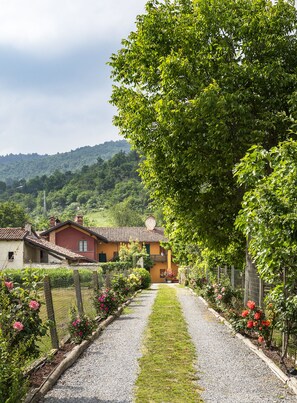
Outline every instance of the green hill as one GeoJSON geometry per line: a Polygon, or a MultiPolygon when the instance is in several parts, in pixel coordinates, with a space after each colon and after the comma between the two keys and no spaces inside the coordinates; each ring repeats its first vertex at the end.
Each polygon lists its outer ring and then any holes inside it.
{"type": "Polygon", "coordinates": [[[82,147],[68,152],[53,154],[55,155],[23,154],[11,154],[4,156],[0,156],[0,181],[10,184],[14,181],[22,179],[28,180],[37,176],[50,175],[56,171],[63,172],[71,171],[72,172],[79,170],[84,166],[89,166],[95,163],[99,157],[104,160],[108,160],[114,155],[121,151],[126,152],[130,152],[130,145],[124,140],[118,141],[109,141],[99,145],[82,147]]]}

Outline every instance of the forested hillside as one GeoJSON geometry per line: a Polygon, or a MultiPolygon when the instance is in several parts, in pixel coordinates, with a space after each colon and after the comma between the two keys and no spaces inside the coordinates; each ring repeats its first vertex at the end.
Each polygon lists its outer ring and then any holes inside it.
{"type": "Polygon", "coordinates": [[[72,171],[76,171],[80,169],[84,166],[94,164],[97,160],[98,157],[107,160],[120,151],[129,152],[130,148],[128,143],[124,140],[118,141],[110,141],[94,146],[87,146],[72,150],[70,152],[58,153],[54,155],[24,154],[11,154],[4,156],[0,156],[0,180],[9,184],[13,184],[13,181],[23,179],[27,180],[33,178],[38,175],[50,175],[57,170],[61,172],[72,171]]]}
{"type": "Polygon", "coordinates": [[[116,153],[110,160],[105,161],[101,158],[97,159],[96,163],[86,166],[75,172],[64,172],[55,171],[51,176],[41,175],[31,179],[15,181],[10,185],[0,182],[0,201],[13,201],[24,207],[33,222],[39,230],[47,226],[49,216],[53,215],[63,220],[68,219],[73,219],[78,212],[85,214],[110,210],[114,225],[142,225],[148,208],[149,198],[141,182],[137,171],[139,162],[139,157],[136,152],[132,151],[127,154],[123,152],[116,153]]]}

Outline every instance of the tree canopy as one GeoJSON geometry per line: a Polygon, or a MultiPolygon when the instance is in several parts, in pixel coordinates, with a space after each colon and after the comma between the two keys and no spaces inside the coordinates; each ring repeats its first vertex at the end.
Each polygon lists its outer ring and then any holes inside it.
{"type": "Polygon", "coordinates": [[[260,147],[253,147],[237,166],[235,172],[240,184],[249,186],[244,196],[242,209],[237,219],[237,225],[250,239],[249,248],[258,270],[262,278],[269,283],[278,284],[282,279],[283,268],[287,269],[288,280],[295,284],[297,277],[296,273],[297,265],[296,258],[297,248],[297,141],[286,141],[268,151],[260,147]]]}
{"type": "Polygon", "coordinates": [[[1,228],[12,227],[24,227],[25,224],[28,219],[28,217],[25,211],[21,206],[16,203],[7,201],[7,202],[0,203],[0,226],[1,228]]]}
{"type": "Polygon", "coordinates": [[[123,135],[145,158],[141,170],[142,177],[157,201],[166,209],[170,230],[187,225],[187,238],[199,239],[212,248],[220,248],[239,238],[234,229],[234,222],[240,207],[243,191],[238,187],[232,172],[234,165],[243,157],[251,145],[257,144],[269,149],[290,136],[295,127],[297,83],[296,76],[297,67],[296,16],[294,1],[244,0],[149,0],[146,6],[146,13],[138,17],[135,32],[122,42],[122,48],[111,57],[112,75],[115,83],[111,102],[119,109],[114,121],[123,135]]]}

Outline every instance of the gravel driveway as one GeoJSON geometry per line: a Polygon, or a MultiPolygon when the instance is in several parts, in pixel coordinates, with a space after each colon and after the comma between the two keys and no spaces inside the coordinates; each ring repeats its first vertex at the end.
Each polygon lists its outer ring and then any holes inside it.
{"type": "Polygon", "coordinates": [[[198,373],[199,379],[198,384],[205,389],[201,396],[205,402],[220,403],[250,403],[297,402],[297,396],[293,394],[284,385],[272,372],[262,360],[247,348],[240,340],[233,336],[231,331],[211,314],[200,300],[185,289],[177,288],[178,296],[183,308],[184,315],[188,323],[188,328],[197,351],[198,359],[198,373]]]}
{"type": "Polygon", "coordinates": [[[138,368],[138,364],[137,360],[141,355],[141,347],[142,337],[156,294],[156,289],[145,291],[141,294],[129,305],[128,314],[123,315],[112,323],[105,329],[100,337],[90,346],[79,360],[62,376],[58,382],[42,401],[48,403],[125,403],[132,402],[134,384],[136,380],[138,368]]]}

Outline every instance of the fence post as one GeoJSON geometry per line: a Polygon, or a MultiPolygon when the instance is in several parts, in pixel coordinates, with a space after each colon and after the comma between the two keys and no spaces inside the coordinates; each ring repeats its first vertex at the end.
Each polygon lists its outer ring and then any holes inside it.
{"type": "Polygon", "coordinates": [[[93,287],[94,291],[96,291],[100,288],[99,287],[98,272],[97,271],[93,271],[92,273],[92,277],[93,287]]]}
{"type": "Polygon", "coordinates": [[[231,284],[234,289],[235,287],[235,269],[233,265],[231,267],[231,284]]]}
{"type": "Polygon", "coordinates": [[[263,307],[264,295],[264,284],[262,279],[260,277],[259,280],[259,307],[263,307]]]}
{"type": "Polygon", "coordinates": [[[46,305],[47,315],[48,319],[52,322],[52,326],[50,326],[50,334],[52,347],[55,349],[59,349],[59,343],[56,325],[54,310],[52,296],[50,280],[49,276],[45,276],[44,279],[44,293],[46,305]]]}
{"type": "Polygon", "coordinates": [[[219,284],[220,282],[220,268],[218,265],[217,270],[217,280],[219,284]]]}
{"type": "Polygon", "coordinates": [[[82,297],[81,290],[80,282],[79,271],[77,270],[73,270],[74,285],[75,287],[76,296],[78,312],[81,316],[84,314],[82,297]]]}
{"type": "Polygon", "coordinates": [[[111,277],[109,272],[107,272],[105,276],[105,284],[107,288],[110,288],[111,286],[111,277]]]}

